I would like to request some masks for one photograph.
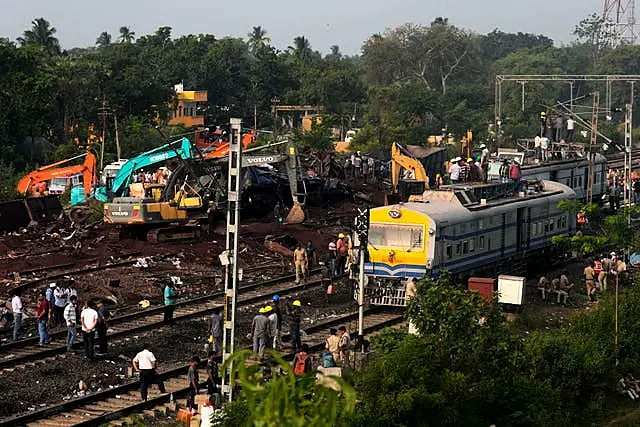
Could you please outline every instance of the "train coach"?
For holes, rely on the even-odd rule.
[[[524,164],[521,169],[523,179],[529,179],[548,180],[558,182],[567,186],[574,190],[579,200],[586,200],[587,196],[589,165],[588,159],[577,157],[572,159],[558,160],[552,160],[548,162],[536,164]],[[607,158],[600,154],[596,154],[594,161],[593,201],[598,201],[606,194],[607,186],[606,180],[607,166]],[[490,162],[489,167],[489,178],[499,180],[499,170],[502,163],[500,160],[516,158],[522,163],[525,159],[522,153],[517,153],[504,152],[499,154],[499,159]]]
[[[437,275],[444,270],[460,275],[490,268],[492,275],[509,272],[510,268],[527,261],[529,255],[552,248],[552,237],[575,232],[576,217],[557,208],[559,201],[576,198],[576,193],[566,185],[551,181],[535,181],[537,185],[528,185],[524,192],[514,197],[513,183],[503,183],[447,186],[444,190],[426,190],[422,202],[411,202],[371,209],[368,242],[369,260],[365,263],[366,295],[375,304],[404,305],[405,279]]]

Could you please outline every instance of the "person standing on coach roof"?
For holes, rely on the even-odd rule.
[[[13,293],[13,297],[11,301],[13,316],[14,316],[13,333],[13,342],[18,341],[19,337],[19,332],[21,327],[22,321],[22,311],[23,307],[21,297],[20,298],[21,293],[19,289],[17,289],[12,292]]]
[[[164,316],[164,324],[172,324],[173,322],[174,306],[178,297],[178,292],[174,289],[174,285],[171,279],[165,279],[164,298],[164,303],[165,307]]]
[[[156,383],[161,393],[165,393],[166,392],[164,384],[161,378],[157,374],[155,369],[156,369],[157,362],[155,357],[151,351],[149,351],[150,346],[147,344],[143,344],[143,351],[139,352],[132,361],[132,365],[134,370],[140,373],[140,387],[141,397],[143,401],[147,401],[147,392],[150,385]]]
[[[91,301],[89,301],[81,313],[80,317],[82,326],[83,344],[86,358],[90,360],[94,360],[94,351],[95,331],[98,320],[98,313],[94,310],[95,304]]]

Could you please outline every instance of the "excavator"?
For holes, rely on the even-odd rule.
[[[200,225],[210,214],[226,205],[220,199],[225,190],[216,177],[221,173],[222,159],[213,162],[209,159],[197,157],[189,161],[184,161],[172,174],[161,195],[148,191],[141,197],[116,197],[109,203],[104,205],[104,217],[106,223],[123,226],[121,236],[142,238],[154,242],[161,242],[200,238],[202,233]],[[299,197],[306,194],[298,194],[297,179],[297,160],[295,147],[291,142],[287,148],[287,154],[256,155],[242,154],[242,167],[255,166],[266,163],[271,164],[286,161],[288,177],[294,205],[287,218],[288,223],[298,223],[304,220],[303,202],[299,202]]]
[[[392,186],[391,193],[386,195],[386,204],[388,205],[400,202],[419,200],[424,192],[428,187],[429,178],[424,167],[420,161],[414,157],[403,147],[399,143],[393,142],[391,150],[391,181]],[[401,173],[404,168],[404,174]]]
[[[96,181],[96,158],[92,152],[87,153],[57,162],[40,168],[30,173],[21,179],[17,185],[17,191],[22,195],[31,197],[48,194],[60,194],[64,192],[67,186],[73,186],[82,184],[85,196],[88,198]],[[83,164],[68,166],[62,166],[82,157],[86,158]],[[82,179],[80,183],[80,176]]]

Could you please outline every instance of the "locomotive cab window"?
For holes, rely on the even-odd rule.
[[[423,250],[423,228],[419,226],[403,225],[377,224],[371,224],[369,231],[369,243],[375,247],[401,248],[408,250]]]

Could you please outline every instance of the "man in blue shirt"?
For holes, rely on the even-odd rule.
[[[171,279],[166,279],[164,285],[165,283],[164,294],[164,303],[165,307],[164,318],[164,324],[172,324],[173,320],[174,306],[178,297],[178,293],[176,289],[174,289],[174,285]]]

